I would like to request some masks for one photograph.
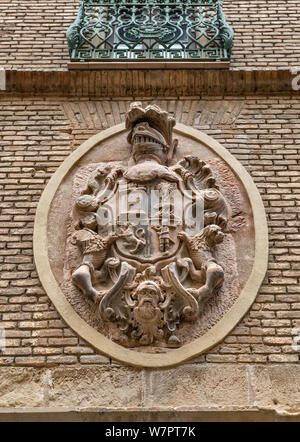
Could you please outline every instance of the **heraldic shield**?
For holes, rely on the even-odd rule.
[[[246,295],[249,309],[263,277],[266,246],[265,236],[259,246],[264,246],[264,252],[260,256],[260,268],[256,261],[258,249],[256,226],[258,221],[264,235],[265,219],[260,198],[252,180],[239,163],[235,171],[221,155],[198,143],[190,138],[174,139],[175,119],[156,105],[149,105],[144,108],[140,102],[131,104],[126,115],[126,131],[119,129],[118,137],[108,136],[102,155],[98,155],[101,143],[81,147],[86,153],[78,153],[52,190],[51,203],[47,212],[47,262],[57,284],[54,295],[47,292],[57,306],[57,293],[66,304],[71,317],[75,311],[74,322],[64,312],[64,317],[71,326],[100,350],[126,362],[132,363],[127,351],[148,357],[133,364],[150,366],[171,365],[172,361],[162,363],[163,356],[180,351],[209,335]],[[200,352],[191,350],[176,358],[179,362]],[[37,219],[35,230],[35,241],[42,233]],[[232,328],[236,322],[236,316],[219,335]],[[34,247],[37,266],[41,245]],[[253,214],[253,198],[257,198],[258,204]],[[59,217],[62,223],[61,230],[54,223]],[[109,352],[104,344],[109,341],[113,344]],[[39,208],[48,203],[43,195]],[[246,287],[252,277],[252,293]],[[87,338],[88,330],[93,332],[93,339]],[[247,311],[240,306],[241,316]],[[257,265],[257,271],[253,277],[253,268]]]

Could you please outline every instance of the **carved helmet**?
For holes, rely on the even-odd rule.
[[[168,114],[168,112],[162,110],[156,105],[148,105],[144,110],[141,102],[133,102],[130,106],[129,110],[126,115],[126,128],[130,131],[127,138],[128,142],[132,145],[132,138],[135,126],[139,123],[143,122],[147,122],[149,125],[151,127],[160,133],[165,141],[165,145],[168,149],[168,160],[170,161],[172,159],[175,150],[179,140],[173,140],[173,128],[176,124],[176,120]]]

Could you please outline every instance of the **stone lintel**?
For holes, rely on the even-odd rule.
[[[252,364],[196,364],[184,364],[180,369],[158,370],[153,371],[137,369],[116,364],[80,367],[46,367],[37,369],[26,367],[0,367],[0,421],[49,420],[74,420],[120,421],[198,421],[215,420],[234,421],[238,420],[247,421],[300,421],[299,384],[300,364]]]

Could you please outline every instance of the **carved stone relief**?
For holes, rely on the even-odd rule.
[[[132,103],[126,115],[126,132],[120,132],[90,149],[83,155],[79,154],[74,167],[70,167],[53,193],[47,219],[47,239],[49,264],[62,295],[80,318],[96,332],[124,348],[153,355],[166,353],[182,348],[204,336],[218,324],[237,302],[251,275],[255,257],[255,223],[247,190],[237,175],[221,156],[196,140],[174,133],[175,119],[154,104],[143,108],[141,103]]]
[[[174,119],[155,105],[150,105],[143,109],[140,103],[133,103],[126,116],[130,157],[127,165],[112,163],[94,164],[78,171],[73,183],[73,207],[67,241],[68,269],[64,286],[72,304],[74,292],[85,305],[85,311],[91,309],[86,318],[100,330],[122,345],[130,347],[150,346],[167,347],[177,347],[186,342],[202,316],[207,302],[215,297],[222,297],[222,289],[226,275],[237,295],[238,277],[236,270],[235,246],[228,229],[228,223],[232,212],[225,190],[221,188],[215,177],[214,168],[210,164],[193,155],[188,155],[177,161],[173,161],[178,142],[173,136]],[[123,206],[109,221],[103,216],[104,210],[113,211],[118,203]],[[233,262],[229,264],[218,257],[225,248]],[[226,180],[232,184],[232,177]],[[197,212],[197,219],[192,215]]]

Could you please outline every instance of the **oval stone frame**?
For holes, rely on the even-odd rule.
[[[255,235],[255,253],[252,271],[236,302],[217,324],[201,337],[181,347],[162,354],[143,353],[127,349],[110,340],[90,326],[78,315],[70,304],[61,290],[52,272],[48,258],[47,229],[48,216],[52,200],[64,178],[79,159],[101,142],[126,130],[125,125],[121,124],[100,132],[85,142],[65,160],[52,177],[46,187],[40,199],[37,209],[34,228],[34,257],[39,278],[45,290],[58,312],[70,328],[96,349],[109,357],[130,365],[142,367],[154,368],[174,366],[199,355],[209,350],[225,338],[244,316],[250,308],[255,299],[266,273],[268,262],[268,231],[264,206],[258,190],[251,177],[246,170],[224,147],[211,137],[190,127],[177,123],[174,132],[200,142],[213,151],[226,162],[239,178],[247,192],[253,214]]]

